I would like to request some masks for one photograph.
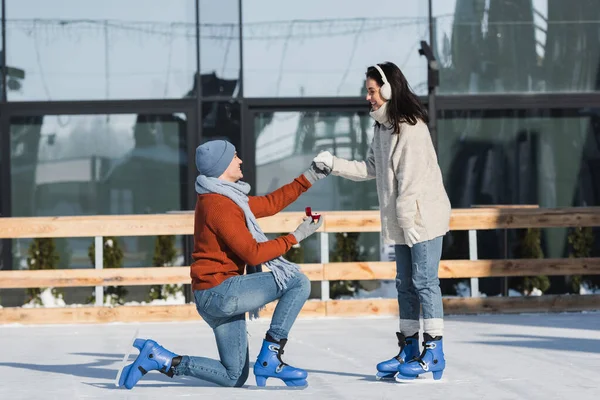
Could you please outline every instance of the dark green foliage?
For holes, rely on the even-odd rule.
[[[336,233],[335,238],[336,239],[333,251],[330,258],[331,262],[353,262],[360,261],[360,252],[358,244],[360,233]],[[340,296],[353,295],[359,287],[359,281],[343,280],[341,281],[332,281],[330,288],[330,295],[332,299],[339,298]]]
[[[584,258],[591,257],[592,250],[594,242],[594,238],[593,229],[590,227],[580,227],[571,229],[568,236],[569,250],[569,258]],[[600,278],[596,275],[587,276],[577,275],[571,276],[571,288],[576,293],[580,293],[581,284],[587,281],[589,286],[595,287],[600,286]]]
[[[514,252],[516,258],[533,259],[539,259],[544,258],[544,256],[541,245],[541,230],[538,228],[528,228],[517,231],[518,243]],[[510,279],[510,286],[528,295],[535,287],[545,293],[550,287],[550,281],[548,276],[542,275],[543,276],[521,277]]]
[[[60,260],[54,238],[36,238],[31,243],[28,252],[27,264],[30,270],[52,270],[57,269]],[[30,300],[37,304],[42,304],[40,297],[45,288],[29,288],[25,290]],[[62,293],[56,289],[52,288],[52,294],[56,297],[62,297]]]
[[[160,235],[156,237],[154,249],[154,253],[152,261],[152,265],[158,267],[167,267],[172,266],[177,255],[176,246],[176,237],[172,235]],[[181,284],[175,285],[167,284],[165,285],[153,285],[150,289],[149,297],[150,301],[157,300],[163,300],[176,295],[183,290]]]

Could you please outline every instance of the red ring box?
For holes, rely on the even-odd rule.
[[[305,210],[306,216],[311,217],[313,221],[313,222],[317,222],[319,220],[321,215],[318,213],[312,213],[312,211],[311,207],[306,207]]]

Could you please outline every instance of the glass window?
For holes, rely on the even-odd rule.
[[[392,61],[402,69],[413,89],[419,94],[425,94],[427,90],[426,80],[427,70],[425,59],[418,54],[420,40],[429,40],[428,2],[408,0],[379,0],[376,5],[369,5],[359,0],[342,0],[330,1],[312,0],[287,2],[283,8],[280,0],[253,0],[243,2],[244,90],[247,97],[362,96],[366,68],[378,62]]]
[[[439,145],[438,152],[446,186],[453,208],[461,208],[476,205],[505,204],[532,204],[544,207],[600,206],[600,194],[597,189],[600,185],[600,115],[597,109],[574,109],[570,110],[484,111],[446,111],[440,113],[439,126]],[[564,229],[547,229],[547,257],[562,257],[566,245]]]
[[[201,26],[200,35],[200,53],[201,57],[200,68],[202,75],[202,96],[236,96],[239,89],[238,84],[241,67],[240,62],[239,13],[238,0],[200,0],[199,6],[199,17]]]
[[[266,112],[257,114],[255,118],[256,152],[256,195],[264,195],[291,181],[304,172],[309,167],[312,160],[320,151],[328,150],[337,156],[348,159],[361,160],[365,158],[373,136],[373,122],[366,112],[312,112]],[[325,210],[360,210],[377,209],[378,205],[375,181],[355,182],[338,177],[331,176],[326,179],[319,181],[301,197],[302,201],[295,202],[285,210],[290,211],[302,211],[309,205],[316,209]]]
[[[203,142],[207,141],[220,139],[227,140],[235,146],[239,154],[242,154],[241,131],[240,118],[241,120],[241,110],[239,102],[233,101],[231,102],[202,102],[202,138]]]
[[[89,99],[93,100],[149,98],[182,98],[192,89],[196,63],[195,0],[173,0],[167,4],[162,0],[106,0],[98,2],[83,2],[76,0],[6,0],[8,65],[26,71],[19,90],[9,91],[9,100],[17,101],[30,100],[68,100]]]
[[[513,0],[472,1],[460,0],[432,0],[436,53],[442,67],[440,78],[440,93],[544,92],[584,92],[598,90],[600,48],[598,41],[600,2],[589,1]]]
[[[112,115],[45,115],[10,118],[12,216],[49,216],[160,213],[182,209],[188,186],[188,166],[185,140],[187,127],[186,114],[160,115],[134,114]],[[124,249],[126,266],[150,266],[152,260],[154,241],[152,237],[128,237],[120,239]],[[67,239],[61,255],[61,267],[91,267],[87,254],[90,238]],[[14,265],[17,270],[26,259],[29,240],[13,240]]]
[[[5,190],[3,190],[3,172],[6,167],[6,162],[3,158],[3,140],[0,136],[0,217],[3,217],[5,213]],[[0,239],[0,270],[6,269],[10,268],[10,263],[4,260],[8,258],[8,252],[4,252],[3,248],[10,248],[10,241],[5,239]],[[4,50],[2,47],[2,32],[0,32],[0,67],[3,59],[3,54]],[[20,79],[11,78],[9,71],[5,71],[9,73],[6,80],[12,79],[11,86],[14,86]],[[0,98],[2,97],[3,89],[3,81],[0,76]],[[0,19],[2,15],[2,10],[0,6]]]
[[[3,178],[3,173],[6,163],[3,157],[3,140],[0,136],[0,217],[4,216],[5,210],[5,190],[1,189],[4,187]],[[9,263],[5,261],[5,258],[9,255],[2,250],[5,248],[10,248],[10,241],[5,239],[0,239],[0,270],[9,269]],[[0,32],[0,67],[3,53],[2,44],[2,32]],[[0,76],[0,98],[2,97],[3,89],[3,81]],[[2,15],[2,10],[0,6],[0,19]]]
[[[265,195],[290,182],[306,171],[314,157],[321,151],[327,150],[339,157],[355,160],[364,160],[373,138],[373,119],[365,112],[312,112],[265,112],[256,114],[254,121],[256,144],[256,195]],[[356,182],[334,176],[330,176],[318,182],[283,211],[304,211],[305,207],[310,206],[317,212],[323,212],[326,219],[326,211],[355,210],[370,210],[379,208],[375,180]],[[375,233],[342,236],[330,234],[330,256],[332,261],[347,260],[341,255],[351,247],[356,251],[354,260],[372,261],[380,259],[380,235]],[[320,262],[320,240],[318,235],[313,235],[302,243],[299,261],[309,263]]]

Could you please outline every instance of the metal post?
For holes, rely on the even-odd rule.
[[[0,218],[12,216],[11,205],[12,201],[11,196],[11,177],[10,134],[10,124],[8,115],[3,112],[0,116]],[[13,239],[0,239],[0,269],[9,270],[13,269],[13,260],[12,247]],[[15,244],[18,241],[14,240]]]
[[[437,111],[435,102],[436,92],[436,87],[430,87],[428,97],[428,107],[429,125],[429,129],[433,144],[437,153],[438,150],[438,143],[437,120]]]
[[[473,261],[478,259],[477,242],[477,230],[469,230],[469,259]],[[478,278],[470,278],[471,297],[479,297],[479,283]]]
[[[504,228],[504,259],[507,260],[508,258],[508,230]],[[501,291],[502,289],[502,295],[506,297],[508,296],[508,277],[503,277],[502,280]]]
[[[243,27],[242,0],[238,0],[238,20],[239,28],[238,32],[239,36],[239,50],[240,68],[238,80],[238,88],[239,86],[238,94],[238,98],[244,98],[244,85],[243,78],[244,80],[243,68],[244,64],[243,57],[244,57],[243,52]]]
[[[7,102],[7,90],[8,92],[7,83],[7,73],[8,75],[6,44],[6,1],[2,0],[1,3],[1,27],[2,37],[1,35],[2,49],[1,55],[2,59],[0,61],[2,64],[1,76],[2,88],[0,98],[2,102]]]
[[[327,232],[320,232],[320,247],[321,263],[324,264],[329,263],[329,237]],[[321,283],[321,300],[324,301],[330,300],[330,280],[322,280]]]
[[[95,269],[99,270],[103,269],[103,236],[95,236]],[[103,306],[104,303],[103,298],[104,293],[103,286],[95,286],[95,306]]]
[[[196,89],[196,107],[195,112],[196,116],[195,120],[196,124],[196,130],[197,140],[195,144],[193,144],[194,147],[201,144],[203,135],[202,133],[203,129],[202,100],[203,93],[201,73],[201,36],[200,26],[201,22],[200,15],[200,4],[199,0],[196,0],[195,6],[196,14],[196,72],[194,75],[194,86]]]
[[[439,65],[429,44],[425,41],[420,41],[421,47],[419,50],[419,54],[426,57],[427,61],[428,75],[428,106],[429,128],[434,147],[437,152],[438,146],[437,121],[437,111],[435,103],[436,88],[439,84]],[[433,25],[430,23],[430,29],[433,30]]]

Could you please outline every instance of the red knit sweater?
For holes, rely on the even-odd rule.
[[[194,261],[191,266],[192,289],[197,290],[204,290],[218,285],[230,277],[243,274],[246,265],[258,265],[271,260],[286,253],[297,242],[294,236],[290,234],[262,243],[256,241],[247,227],[244,214],[241,208],[228,198],[218,194],[204,194],[197,196],[197,202],[195,210],[194,247],[193,256]],[[271,216],[279,212],[294,201],[312,185],[302,174],[292,182],[265,196],[249,196],[249,206],[256,218]]]

